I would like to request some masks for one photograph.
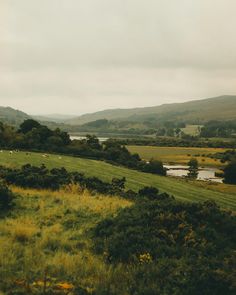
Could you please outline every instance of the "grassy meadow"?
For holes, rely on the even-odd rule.
[[[114,177],[126,177],[126,188],[129,189],[137,190],[145,186],[153,186],[159,188],[162,192],[166,192],[171,195],[174,195],[177,199],[185,201],[203,201],[209,199],[213,200],[223,207],[236,210],[236,187],[223,184],[216,184],[200,183],[197,181],[190,181],[168,177],[164,177],[156,175],[141,172],[113,165],[100,161],[65,156],[51,155],[45,158],[42,153],[32,153],[28,154],[24,152],[20,152],[11,154],[7,151],[3,151],[0,155],[0,165],[6,165],[12,167],[19,167],[27,163],[34,165],[40,165],[43,163],[49,168],[60,167],[64,167],[69,171],[77,171],[82,172],[87,176],[95,176],[105,181],[110,181]]]
[[[86,191],[82,193],[78,192],[77,187],[71,187],[65,190],[55,192],[44,190],[23,189],[16,187],[12,187],[13,192],[18,196],[15,201],[16,205],[9,215],[0,219],[0,242],[1,246],[0,257],[0,290],[19,290],[24,293],[13,293],[16,294],[45,294],[51,288],[57,294],[68,294],[70,290],[80,287],[89,293],[101,283],[103,283],[112,274],[109,266],[104,263],[104,259],[94,254],[92,250],[92,243],[90,237],[90,230],[100,221],[106,217],[115,214],[119,209],[131,205],[131,202],[117,197],[101,196],[100,195],[92,196]],[[79,294],[81,293],[69,293],[71,294]]]
[[[207,155],[225,151],[227,149],[219,148],[201,148],[195,147],[197,148],[189,147],[166,147],[144,146],[128,146],[129,151],[133,153],[138,153],[142,159],[149,160],[152,158],[163,161],[164,163],[187,164],[192,157],[196,157],[198,160],[200,165],[205,166],[216,166],[220,167],[223,164],[218,160],[207,157]]]
[[[185,128],[181,128],[181,131],[185,133],[186,134],[193,136],[198,136],[200,132],[199,132],[202,126],[203,125],[186,125],[186,127]]]

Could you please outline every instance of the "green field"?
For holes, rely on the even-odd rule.
[[[201,148],[195,147],[197,148],[189,147],[167,147],[145,146],[128,146],[129,151],[132,153],[138,153],[142,159],[149,160],[152,158],[163,161],[165,163],[187,164],[192,157],[196,157],[198,160],[200,165],[205,166],[218,166],[219,168],[223,164],[218,160],[207,157],[207,155],[225,151],[227,149],[217,148]]]
[[[105,162],[66,156],[51,155],[47,158],[43,158],[43,154],[37,153],[32,153],[28,155],[24,152],[10,154],[6,150],[2,153],[0,153],[0,164],[12,167],[19,167],[27,163],[30,163],[34,165],[41,165],[43,162],[48,168],[59,167],[65,167],[67,170],[83,172],[88,176],[96,176],[105,181],[109,181],[114,177],[126,177],[127,182],[126,187],[130,189],[137,190],[144,186],[154,186],[158,188],[162,191],[170,194],[181,200],[188,201],[203,201],[208,199],[215,200],[220,205],[226,208],[236,209],[236,186],[227,186],[218,184],[216,185],[206,184],[202,187],[197,184],[184,180],[167,177],[163,177],[155,175],[140,172],[117,166],[111,165]],[[218,187],[223,189],[219,192]]]
[[[186,125],[186,127],[185,128],[181,128],[181,132],[182,131],[186,134],[193,136],[198,136],[200,132],[200,130],[202,126],[203,125]]]

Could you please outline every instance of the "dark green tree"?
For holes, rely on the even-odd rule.
[[[39,123],[36,121],[32,119],[27,119],[29,120],[25,120],[20,126],[20,127],[19,131],[25,134],[32,130],[33,128],[37,128],[40,127],[40,123]]]
[[[236,160],[235,160],[231,162],[225,167],[224,172],[224,183],[232,184],[236,184]]]
[[[187,177],[192,179],[196,179],[198,176],[198,163],[197,159],[193,158],[191,159],[190,159],[189,163],[188,161],[189,171]]]

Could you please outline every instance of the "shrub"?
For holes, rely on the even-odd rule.
[[[224,170],[224,182],[230,184],[236,184],[236,161],[233,161],[227,165]]]
[[[2,181],[0,181],[0,210],[3,210],[8,209],[12,206],[14,197],[13,193],[11,191],[6,184]]]
[[[236,217],[227,212],[221,211],[214,202],[208,201],[201,203],[182,203],[172,198],[165,194],[165,198],[161,195],[156,197],[159,200],[142,200],[131,207],[123,210],[119,213],[117,217],[104,220],[96,227],[94,235],[98,251],[106,251],[110,261],[121,261],[125,262],[134,261],[140,254],[149,253],[154,260],[164,257],[179,257],[195,255],[208,255],[213,258],[216,254],[219,256],[231,251],[236,242],[235,237],[232,233],[236,231]],[[227,250],[224,248],[227,244]],[[143,190],[148,192],[148,189]]]

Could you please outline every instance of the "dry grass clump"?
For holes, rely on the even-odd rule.
[[[5,231],[7,231],[10,235],[14,241],[20,242],[22,243],[30,241],[33,238],[39,233],[39,228],[33,223],[31,219],[28,219],[27,217],[25,218],[9,219],[6,224]]]

